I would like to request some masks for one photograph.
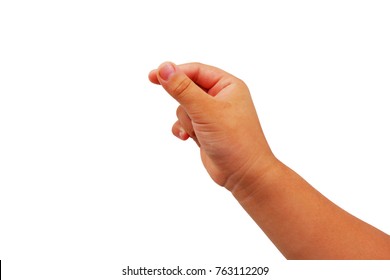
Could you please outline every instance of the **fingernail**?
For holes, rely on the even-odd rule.
[[[166,63],[159,71],[159,75],[163,80],[168,81],[169,77],[175,72],[175,70],[174,66],[170,63]]]
[[[179,131],[179,135],[180,139],[184,140],[188,139],[189,136],[188,135],[186,131],[183,131],[185,130],[181,128]]]
[[[185,131],[182,129],[179,130],[179,135],[181,139],[183,139],[185,135]]]

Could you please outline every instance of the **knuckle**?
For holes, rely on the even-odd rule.
[[[172,92],[174,95],[178,100],[183,99],[183,98],[187,93],[188,95],[188,91],[192,83],[193,82],[189,79],[185,78],[181,80],[177,83],[177,85],[173,88]]]
[[[177,107],[176,114],[177,118],[181,118],[180,117],[183,113],[184,110],[182,106],[181,105]]]

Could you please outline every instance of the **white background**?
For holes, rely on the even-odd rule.
[[[329,198],[348,211],[386,232],[390,232],[390,207],[388,202],[390,143],[389,120],[390,66],[390,7],[387,1],[104,1],[70,0],[66,1],[0,1],[0,252],[4,279],[127,279],[120,274],[125,266],[212,268],[216,266],[267,265],[273,270],[268,279],[327,279],[342,276],[358,279],[388,279],[390,268],[389,262],[287,262],[227,191],[215,185],[204,170],[195,143],[178,141],[170,132],[175,117],[176,103],[160,87],[150,84],[147,78],[148,72],[167,60],[179,63],[198,61],[219,67],[244,80],[250,88],[266,135],[275,154]]]

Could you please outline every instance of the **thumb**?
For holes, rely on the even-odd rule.
[[[168,93],[182,105],[191,118],[193,112],[199,112],[199,110],[207,110],[207,108],[212,102],[213,98],[191,80],[179,67],[174,64],[170,62],[164,62],[157,70],[157,78],[159,82]]]

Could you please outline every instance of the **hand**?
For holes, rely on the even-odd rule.
[[[232,191],[238,186],[251,184],[251,181],[260,178],[267,169],[276,162],[263,134],[249,91],[245,83],[233,76],[217,68],[197,63],[178,65],[166,62],[157,69],[150,72],[149,77],[151,82],[162,85],[169,94],[179,102],[177,113],[178,120],[173,126],[172,131],[174,135],[183,140],[191,138],[199,145],[203,164],[214,181]]]

